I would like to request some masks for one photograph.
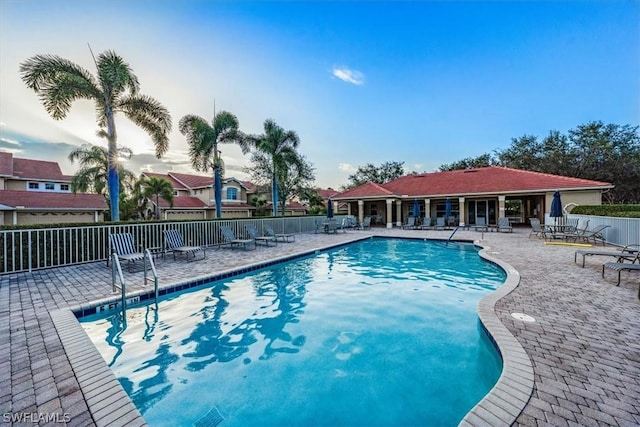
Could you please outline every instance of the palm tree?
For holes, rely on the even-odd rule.
[[[139,94],[139,82],[129,65],[113,51],[105,51],[99,55],[95,61],[97,69],[97,79],[85,69],[68,60],[55,55],[37,55],[28,59],[19,66],[24,83],[39,95],[45,109],[56,121],[65,118],[71,107],[72,102],[78,99],[86,99],[95,101],[98,124],[101,128],[106,128],[106,135],[108,142],[108,172],[107,177],[112,221],[119,221],[119,196],[120,192],[118,174],[117,138],[115,122],[115,114],[121,112],[150,135],[155,145],[156,156],[160,158],[168,149],[168,135],[172,125],[169,111],[160,103],[151,97]]]
[[[219,114],[215,114],[211,125],[204,119],[195,115],[187,115],[181,118],[179,125],[179,130],[187,139],[189,146],[189,153],[192,165],[197,171],[206,171],[213,168],[214,180],[214,193],[216,208],[216,217],[221,218],[222,197],[221,172],[223,164],[218,147],[218,143],[237,143],[245,154],[250,150],[243,134],[239,130],[239,123],[236,116],[223,110]]]
[[[264,123],[264,135],[256,135],[248,137],[250,144],[261,154],[265,156],[270,160],[272,177],[272,190],[273,216],[278,216],[278,179],[284,176],[282,171],[286,170],[290,161],[298,158],[298,154],[296,150],[300,142],[298,135],[295,131],[286,131],[275,123],[273,119],[267,119]]]
[[[106,189],[106,185],[108,173],[108,153],[106,148],[89,144],[85,144],[72,150],[68,157],[71,163],[79,161],[80,169],[72,176],[71,188],[74,193],[91,191],[105,196],[105,198],[109,199]],[[126,188],[130,188],[133,184],[135,180],[135,175],[123,167],[122,163],[118,162],[118,176],[120,181]],[[131,154],[131,149],[121,146],[117,148],[117,157],[130,158]]]
[[[169,202],[170,206],[173,207],[173,186],[168,179],[156,177],[148,177],[142,182],[143,190],[142,195],[148,198],[155,197],[155,203],[156,207],[155,212],[156,219],[160,219],[160,212],[159,199],[161,198]]]

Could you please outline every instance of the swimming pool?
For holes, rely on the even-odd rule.
[[[479,326],[475,309],[479,299],[502,284],[506,276],[500,268],[480,259],[473,245],[414,240],[374,238],[234,277],[166,297],[155,310],[148,306],[129,309],[125,328],[119,313],[105,318],[81,318],[84,328],[150,425],[191,425],[207,414],[211,426],[224,418],[223,425],[454,425],[490,390],[501,372],[501,359]]]

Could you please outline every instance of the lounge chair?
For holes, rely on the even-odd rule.
[[[247,233],[251,239],[254,239],[258,243],[263,243],[268,247],[270,242],[273,242],[274,246],[277,245],[277,239],[273,236],[267,236],[269,235],[261,236],[259,233],[255,225],[251,224],[245,225]]]
[[[109,235],[109,240],[112,253],[117,254],[119,261],[127,261],[127,270],[131,272],[131,266],[137,261],[144,259],[144,253],[136,251],[132,234],[130,233],[115,233]]]
[[[530,233],[528,237],[530,238],[533,234],[537,237],[543,236],[543,238],[546,231],[546,230],[545,226],[541,225],[540,220],[536,218],[530,218],[529,221],[530,221],[531,229]]]
[[[415,217],[411,216],[410,215],[407,219],[407,224],[406,222],[403,226],[402,224],[402,229],[416,229],[415,221]]]
[[[237,247],[242,247],[246,250],[248,245],[253,244],[255,250],[257,247],[255,239],[240,239],[236,238],[235,234],[232,229],[228,226],[219,226],[222,234],[222,239],[219,244],[219,248],[223,244],[228,245],[232,248]]]
[[[567,240],[571,239],[575,242],[579,239],[581,239],[588,243],[590,242],[590,239],[593,239],[593,244],[596,245],[598,240],[602,241],[603,247],[605,244],[605,238],[603,232],[610,225],[600,225],[591,230],[579,230],[573,233],[565,233],[565,237]]]
[[[171,229],[169,230],[164,230],[164,236],[167,247],[173,252],[174,260],[175,260],[177,254],[184,254],[187,261],[189,261],[189,255],[192,255],[192,260],[195,260],[197,252],[202,251],[203,255],[202,259],[206,258],[206,252],[204,248],[199,246],[188,246],[184,244],[183,237],[179,230]]]
[[[264,231],[267,236],[271,236],[276,238],[276,240],[280,240],[284,242],[291,242],[295,241],[295,235],[293,234],[281,233],[276,233],[270,225],[263,225]]]
[[[616,286],[619,286],[621,279],[621,271],[640,271],[640,251],[637,251],[634,258],[625,258],[624,260],[630,261],[629,263],[623,262],[609,262],[604,264],[602,268],[602,276],[604,279],[604,273],[607,268],[612,270],[617,271],[617,281]],[[640,300],[640,289],[639,287],[638,297]]]
[[[339,227],[338,223],[335,219],[331,219],[325,224],[324,231],[325,233],[329,234],[333,233],[337,234],[338,228]]]
[[[425,217],[423,222],[421,226],[420,227],[421,230],[425,230],[432,229],[435,227],[432,224],[432,219],[429,217]]]
[[[437,217],[436,219],[436,223],[434,226],[434,230],[444,230],[446,226],[445,223],[445,218],[443,217]]]
[[[622,262],[626,259],[633,259],[638,251],[640,251],[640,244],[630,244],[617,251],[592,250],[590,249],[581,250],[577,250],[574,255],[574,262],[578,263],[577,262],[577,256],[580,255],[582,256],[582,266],[584,269],[585,263],[585,258],[588,256],[607,256],[617,258],[616,262]]]
[[[476,224],[470,227],[472,228],[476,231],[481,231],[486,232],[488,231],[488,227],[486,223],[486,219],[483,217],[479,217],[475,220]]]
[[[362,223],[358,225],[357,229],[358,228],[360,230],[370,229],[371,227],[372,216],[367,216],[365,218],[364,216]]]
[[[497,229],[498,232],[513,232],[513,228],[510,224],[509,218],[505,217],[501,217],[503,218],[499,218]]]

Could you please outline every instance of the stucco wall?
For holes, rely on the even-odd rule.
[[[38,224],[83,223],[94,223],[94,212],[24,212],[18,212],[17,217],[17,223],[20,225]],[[102,213],[98,216],[101,223],[104,219]],[[12,219],[12,215],[8,214],[6,218],[10,222]]]
[[[27,181],[11,180],[6,180],[5,187],[6,190],[10,190],[25,191],[27,188]]]
[[[196,210],[192,211],[166,211],[166,220],[201,220],[205,218],[204,211],[200,210]]]
[[[591,190],[589,191],[560,191],[561,199],[563,207],[570,203],[574,203],[578,205],[601,205],[602,201],[601,192],[598,190]],[[546,213],[549,213],[553,197],[553,193],[546,193]]]

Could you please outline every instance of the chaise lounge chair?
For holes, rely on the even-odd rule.
[[[127,261],[127,270],[131,272],[131,266],[137,261],[144,259],[144,253],[136,251],[132,234],[130,233],[116,233],[108,235],[111,249],[111,252],[117,254],[119,261]]]
[[[445,223],[445,217],[437,217],[436,219],[436,223],[433,228],[435,229],[433,230],[444,230],[446,226]]]
[[[223,244],[228,245],[232,248],[237,247],[243,247],[246,251],[248,245],[253,244],[255,250],[257,247],[256,241],[253,239],[240,239],[236,238],[235,234],[232,229],[228,226],[219,226],[222,234],[222,239],[219,244],[219,248]]]
[[[567,240],[571,239],[575,242],[579,239],[581,239],[588,243],[590,242],[590,239],[593,239],[593,244],[596,245],[598,240],[602,241],[603,247],[605,244],[605,238],[603,232],[610,225],[600,225],[591,230],[580,230],[573,233],[565,233],[565,237]]]
[[[406,223],[402,225],[402,229],[416,229],[415,218],[414,216],[409,216]]]
[[[509,218],[505,217],[501,217],[503,218],[499,218],[497,229],[498,232],[513,232],[513,228],[510,223]]]
[[[637,251],[634,258],[624,258],[623,261],[626,260],[630,261],[629,263],[623,262],[613,262],[605,263],[602,267],[602,276],[604,279],[604,273],[607,268],[612,270],[617,271],[617,281],[616,286],[619,286],[621,279],[621,271],[640,271],[640,263],[636,263],[640,261],[640,251]],[[640,300],[640,287],[638,293],[638,297]]]
[[[574,262],[577,263],[577,256],[580,255],[582,256],[582,266],[584,269],[585,263],[585,258],[588,256],[608,256],[612,257],[617,258],[616,262],[622,262],[625,260],[633,259],[638,251],[640,251],[640,244],[631,244],[624,246],[621,250],[617,251],[591,250],[592,249],[577,250],[574,255]]]
[[[270,225],[264,225],[263,227],[266,235],[271,236],[276,238],[276,240],[280,240],[283,242],[291,242],[295,241],[295,234],[280,233],[276,233]]]
[[[476,231],[481,231],[486,232],[488,231],[488,227],[486,223],[486,219],[483,217],[480,217],[476,218],[476,224],[472,226],[469,227],[472,228]]]
[[[371,220],[372,220],[371,216],[367,216],[365,217],[364,217],[363,221],[358,227],[358,229],[363,230],[372,228],[371,227]]]
[[[274,246],[277,245],[277,241],[276,237],[267,235],[263,236],[259,235],[259,233],[255,225],[251,224],[247,224],[245,227],[248,234],[250,238],[255,240],[256,243],[260,242],[265,244],[268,248],[270,242],[273,242]]]
[[[546,231],[547,231],[545,226],[541,225],[540,220],[536,218],[529,218],[531,229],[530,233],[528,237],[530,238],[533,234],[537,237],[543,236],[543,238]]]
[[[206,259],[206,253],[205,248],[198,246],[188,246],[184,244],[183,236],[180,231],[173,229],[168,230],[164,230],[164,234],[166,245],[173,253],[174,259],[175,260],[177,254],[184,254],[187,261],[189,261],[189,256],[192,255],[192,260],[195,260],[197,252],[202,251],[203,255],[202,259]]]

